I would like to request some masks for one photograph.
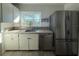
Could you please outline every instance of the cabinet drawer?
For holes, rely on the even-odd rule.
[[[17,38],[18,36],[18,34],[4,34],[4,38]]]
[[[38,34],[28,34],[27,37],[29,39],[34,39],[38,38]]]

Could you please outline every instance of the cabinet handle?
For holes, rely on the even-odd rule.
[[[26,39],[30,39],[32,38],[28,38]]]
[[[10,39],[13,40],[13,38]]]

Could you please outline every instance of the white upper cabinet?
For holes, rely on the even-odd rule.
[[[2,13],[3,18],[3,22],[12,22],[13,20],[13,5],[8,3],[9,4],[4,3],[6,4],[2,4],[2,11],[3,15]]]
[[[4,3],[6,4],[2,4],[2,12],[3,22],[16,22],[14,23],[18,22],[20,17],[18,16],[20,16],[19,11],[20,10],[13,5],[9,3]]]

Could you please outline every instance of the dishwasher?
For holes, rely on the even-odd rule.
[[[43,34],[39,34],[39,50],[53,50],[54,46],[53,48],[53,34],[43,33],[45,34],[41,33]]]

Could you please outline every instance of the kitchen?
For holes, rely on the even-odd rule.
[[[64,55],[78,55],[78,25],[77,27],[78,23],[78,19],[79,11],[75,11],[74,9],[76,8],[69,8],[69,5],[70,4],[66,4],[62,3],[59,4],[55,3],[57,4],[50,3],[52,4],[30,4],[14,3],[3,3],[1,4],[0,5],[0,24],[1,22],[0,31],[1,31],[0,36],[1,42],[0,47],[1,55],[4,56],[20,56],[18,55],[23,56],[47,56]],[[70,5],[71,6],[73,6],[73,4]],[[72,18],[72,22],[71,20]]]

